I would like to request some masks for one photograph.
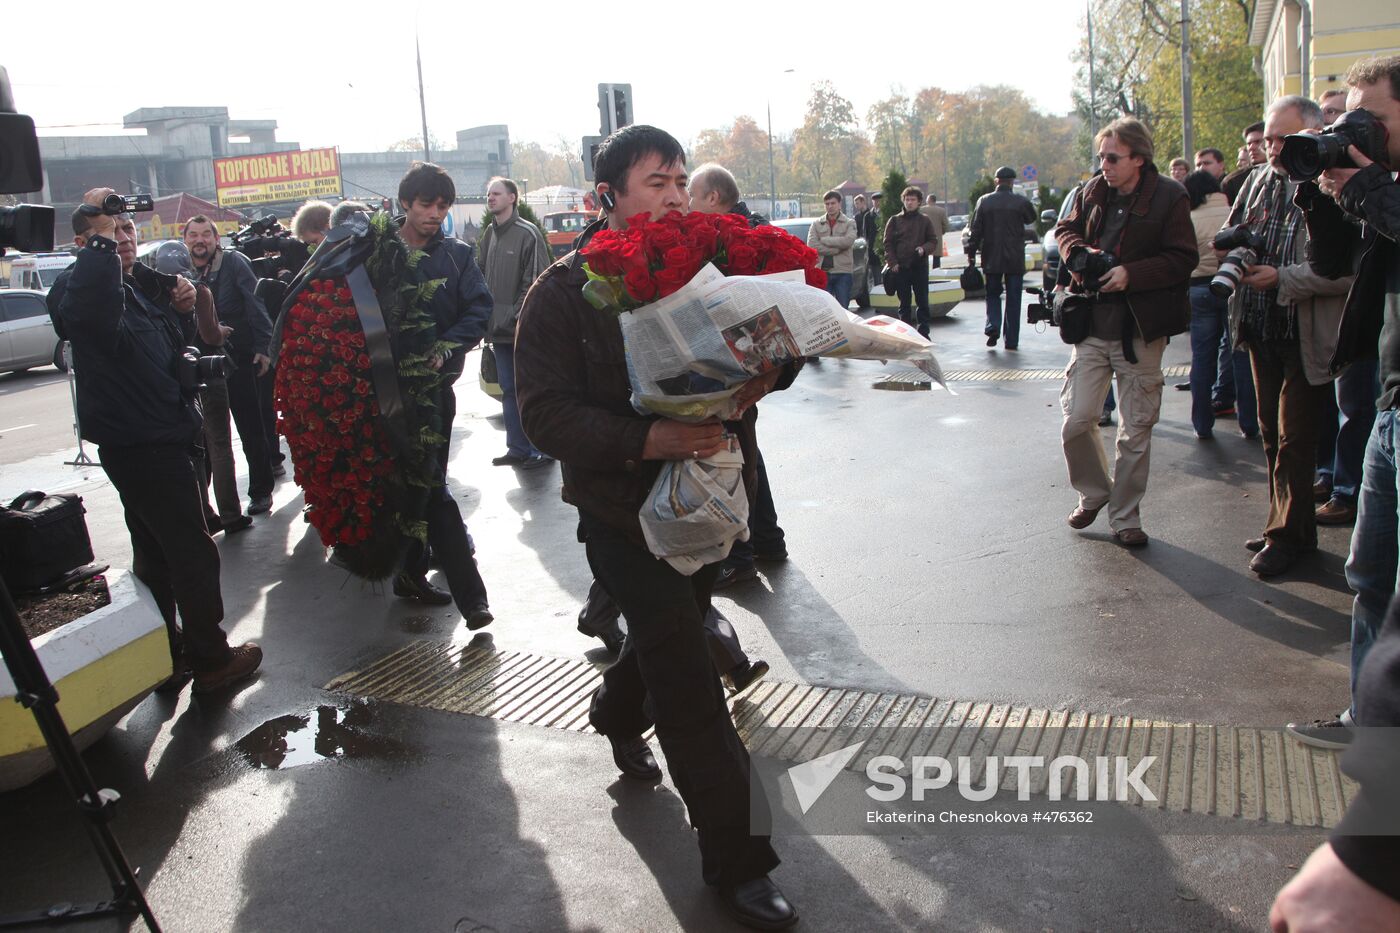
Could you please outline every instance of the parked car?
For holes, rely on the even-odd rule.
[[[1042,284],[1046,293],[1053,291],[1058,277],[1060,261],[1059,247],[1054,234],[1055,225],[1067,215],[1081,186],[1077,185],[1065,196],[1058,212],[1051,210],[1042,211],[1041,220],[1051,225],[1043,239],[1043,251]]]
[[[967,227],[969,219],[969,215],[959,214],[949,216],[950,231],[960,231]]]
[[[864,237],[857,237],[853,247],[853,270],[851,296],[866,294],[868,290],[866,284],[868,273],[867,252],[868,246]],[[774,225],[799,238],[805,243],[812,224],[821,218],[813,217],[801,217],[772,221]]]
[[[32,367],[53,364],[66,371],[61,351],[62,344],[53,328],[43,292],[30,289],[0,289],[0,372],[22,372]]]

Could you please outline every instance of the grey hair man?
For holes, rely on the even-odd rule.
[[[1293,203],[1297,187],[1279,161],[1287,135],[1321,130],[1324,121],[1318,104],[1307,98],[1294,95],[1280,98],[1270,106],[1265,120],[1266,163],[1255,168],[1241,187],[1226,226],[1244,225],[1263,241],[1231,299],[1230,333],[1249,350],[1255,380],[1259,420],[1270,484],[1269,508],[1263,535],[1248,542],[1249,549],[1257,552],[1248,566],[1262,578],[1285,573],[1303,552],[1316,549],[1317,535],[1313,490],[1320,411],[1333,379],[1329,364],[1336,347],[1338,328],[1350,277],[1331,279],[1315,274],[1306,260],[1307,234],[1303,214]]]

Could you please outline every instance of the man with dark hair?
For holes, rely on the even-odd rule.
[[[470,244],[442,233],[441,226],[455,200],[455,185],[446,171],[433,163],[415,162],[399,184],[398,198],[403,213],[398,234],[408,247],[426,253],[416,268],[420,282],[444,280],[432,297],[432,310],[436,320],[439,349],[428,363],[444,375],[438,404],[445,438],[438,451],[442,486],[433,492],[429,507],[429,536],[431,545],[435,527],[451,529],[454,541],[462,517],[447,485],[449,449],[456,408],[454,384],[461,374],[465,355],[484,338],[494,305]],[[450,583],[457,578],[468,581],[448,593],[427,582],[428,550],[415,543],[405,558],[403,571],[394,578],[394,595],[442,606],[457,598],[458,606],[472,624],[474,615],[482,625],[489,621],[485,590],[470,554],[450,556],[439,550]]]
[[[900,301],[899,318],[909,324],[916,324],[920,334],[927,338],[931,321],[928,299],[929,259],[937,247],[938,237],[930,220],[918,211],[923,199],[922,190],[910,185],[902,193],[903,211],[891,217],[884,228],[884,243],[889,273],[895,277],[896,291]],[[911,296],[917,309],[917,322],[910,306]]]
[[[1073,269],[1097,256],[1112,254],[1114,263],[1107,272],[1088,280],[1085,272],[1072,272],[1071,291],[1093,293],[1088,335],[1074,345],[1060,398],[1063,411],[1062,443],[1071,485],[1079,495],[1079,504],[1067,518],[1071,529],[1088,528],[1106,505],[1115,539],[1125,547],[1143,547],[1150,541],[1141,526],[1140,505],[1147,488],[1152,428],[1159,418],[1163,380],[1161,360],[1169,337],[1189,329],[1188,283],[1199,257],[1187,192],[1180,184],[1160,175],[1153,161],[1154,142],[1144,126],[1133,118],[1120,118],[1099,131],[1095,140],[1103,171],[1076,192],[1070,212],[1057,224],[1056,235],[1065,268]],[[1116,376],[1119,390],[1120,421],[1112,479],[1097,424],[1111,380]]]
[[[848,306],[851,295],[853,272],[853,249],[857,235],[854,221],[842,212],[843,198],[839,192],[831,190],[824,195],[825,216],[812,222],[808,232],[807,243],[822,257],[821,264],[828,274],[827,290],[845,310]]]
[[[707,458],[727,445],[723,428],[717,420],[694,425],[638,413],[631,405],[623,338],[616,318],[591,306],[581,293],[587,278],[580,250],[549,267],[531,290],[522,309],[516,337],[517,388],[525,430],[535,444],[561,461],[564,499],[579,508],[580,532],[593,573],[617,602],[627,620],[630,637],[593,698],[589,722],[608,739],[619,770],[628,777],[655,783],[662,775],[642,735],[653,726],[698,836],[705,881],[716,886],[725,908],[741,922],[762,929],[782,929],[796,922],[796,913],[767,875],[779,862],[767,836],[750,832],[751,809],[761,817],[767,800],[751,791],[748,753],[734,728],[706,643],[704,625],[717,563],[686,577],[648,551],[637,516],[664,461]],[[657,219],[672,211],[686,212],[689,202],[683,147],[669,134],[652,126],[631,125],[608,137],[599,147],[594,168],[598,198],[606,214],[580,236],[580,249],[603,227],[620,230],[637,214]],[[779,384],[781,369],[751,380],[735,397],[743,410]]]
[[[1015,169],[1003,165],[995,172],[996,190],[979,198],[974,208],[967,251],[968,266],[975,266],[978,252],[983,252],[983,268],[986,275],[986,316],[984,330],[987,347],[995,347],[1004,327],[1006,350],[1016,350],[1018,346],[1021,300],[1025,273],[1025,225],[1035,222],[1035,208],[1028,198],[1014,192]],[[1004,289],[1006,296],[1005,316],[1003,321],[1001,297]]]
[[[1209,173],[1216,179],[1217,183],[1221,182],[1225,176],[1225,156],[1219,149],[1211,148],[1206,148],[1198,151],[1195,155],[1195,169]]]
[[[272,324],[267,311],[256,293],[257,278],[248,259],[238,252],[222,249],[218,231],[211,219],[199,214],[186,222],[182,234],[193,263],[196,281],[210,287],[220,322],[231,329],[223,347],[233,369],[227,376],[228,407],[237,429],[249,473],[249,514],[256,515],[271,511],[276,453],[279,449],[276,436],[268,437],[261,396],[263,386],[258,379],[269,371]]]
[[[1267,157],[1264,142],[1264,122],[1260,121],[1249,126],[1242,132],[1243,144],[1238,151],[1237,168],[1226,176],[1221,183],[1222,189],[1233,206],[1240,189],[1255,167],[1267,163]]]
[[[191,333],[187,321],[199,291],[182,277],[172,288],[136,260],[137,229],[130,215],[108,216],[100,209],[111,188],[96,188],[84,194],[86,225],[79,235],[85,238],[61,297],[55,322],[61,335],[72,342],[77,382],[77,405],[84,439],[98,446],[100,463],[120,495],[132,540],[133,574],[149,587],[166,624],[174,662],[173,684],[178,686],[191,669],[197,694],[220,690],[252,675],[261,663],[262,650],[253,642],[231,649],[220,624],[223,619],[219,553],[205,527],[200,491],[190,453],[202,425],[193,392],[181,388],[177,359]],[[216,326],[208,304],[204,326]]]
[[[1327,195],[1308,211],[1310,227],[1319,213],[1334,202],[1347,216],[1336,222],[1342,231],[1361,221],[1362,241],[1355,249],[1343,236],[1320,234],[1313,238],[1312,268],[1325,276],[1356,274],[1346,299],[1332,365],[1336,369],[1378,356],[1381,393],[1376,402],[1377,412],[1365,451],[1363,474],[1346,573],[1347,583],[1355,593],[1351,632],[1351,705],[1337,717],[1288,724],[1287,730],[1301,741],[1319,747],[1340,748],[1352,740],[1352,725],[1381,725],[1358,718],[1358,676],[1381,627],[1397,585],[1397,567],[1400,563],[1400,507],[1397,503],[1397,411],[1400,407],[1400,188],[1389,172],[1400,163],[1400,54],[1358,61],[1346,74],[1348,111],[1365,110],[1388,129],[1387,150],[1372,158],[1350,146],[1346,152],[1360,169],[1328,169],[1319,183]]]
[[[550,262],[549,248],[538,227],[522,218],[517,209],[519,189],[511,179],[499,177],[490,180],[487,191],[487,208],[490,218],[482,237],[478,259],[494,301],[488,335],[495,357],[501,390],[507,449],[506,453],[492,460],[493,465],[506,465],[532,469],[546,466],[553,461],[533,446],[521,427],[515,389],[513,350],[515,329],[521,305],[530,286]]]
[[[1293,204],[1296,187],[1279,161],[1285,136],[1321,128],[1321,113],[1315,102],[1300,96],[1286,96],[1272,103],[1267,113],[1265,138],[1268,163],[1258,167],[1242,186],[1226,226],[1245,224],[1265,241],[1255,264],[1249,266],[1231,300],[1231,335],[1248,349],[1256,388],[1259,422],[1270,482],[1269,510],[1263,534],[1245,545],[1255,553],[1248,567],[1262,578],[1284,573],[1303,552],[1316,549],[1317,533],[1313,491],[1319,416],[1333,377],[1329,369],[1349,278],[1331,280],[1312,271],[1306,259],[1307,237],[1302,214]]]
[[[866,239],[866,254],[867,272],[860,291],[854,296],[859,307],[864,308],[870,306],[870,289],[878,283],[875,266],[875,252],[878,227],[878,211],[870,207],[866,196],[862,194],[855,197],[853,205],[857,236]]]

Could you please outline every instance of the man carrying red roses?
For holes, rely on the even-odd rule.
[[[765,810],[766,800],[751,800],[748,754],[734,728],[706,644],[703,623],[717,569],[712,563],[688,578],[648,552],[637,515],[665,461],[708,457],[726,445],[720,423],[688,424],[638,413],[632,406],[621,328],[615,316],[594,308],[582,295],[588,274],[577,251],[546,270],[531,289],[522,309],[516,336],[517,395],[526,434],[544,452],[561,460],[565,499],[577,507],[590,568],[619,604],[628,622],[630,637],[593,699],[589,721],[609,739],[618,768],[627,776],[656,782],[662,774],[641,735],[654,724],[673,776],[698,832],[705,881],[716,886],[725,908],[741,922],[763,929],[781,929],[796,922],[796,912],[767,875],[779,862],[767,836],[750,833],[750,809]],[[637,214],[656,219],[688,207],[684,150],[672,136],[653,127],[634,124],[605,139],[594,162],[598,195],[608,217],[585,230],[580,246],[605,227],[620,231]],[[776,386],[780,370],[748,382],[736,397],[743,409]],[[647,257],[623,257],[617,269],[593,271],[613,275],[650,267]]]

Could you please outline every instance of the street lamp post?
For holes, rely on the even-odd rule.
[[[774,151],[771,112],[771,92],[766,106],[767,114],[767,125],[770,171],[770,209],[769,216],[770,220],[775,219],[776,215],[776,186],[774,160]],[[793,73],[796,69],[784,69],[783,74]]]

